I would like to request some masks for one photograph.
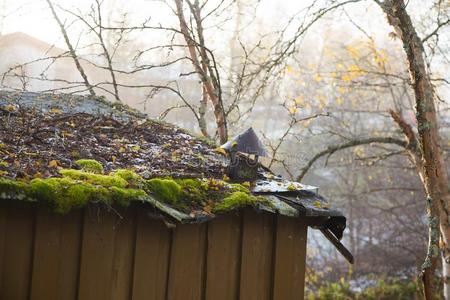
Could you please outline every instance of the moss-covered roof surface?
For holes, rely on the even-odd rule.
[[[91,202],[98,202],[110,206],[127,206],[132,200],[147,203],[166,216],[182,222],[197,222],[209,219],[218,214],[248,206],[261,210],[295,217],[302,216],[316,217],[324,221],[318,225],[324,225],[340,239],[345,226],[345,219],[338,211],[330,209],[327,202],[310,187],[284,180],[261,165],[258,170],[259,179],[253,182],[231,183],[226,175],[227,158],[216,152],[213,143],[193,135],[175,126],[149,119],[144,115],[123,105],[113,105],[100,98],[59,94],[18,93],[2,91],[0,95],[0,199],[9,200],[42,201],[51,205],[55,211],[63,213]]]

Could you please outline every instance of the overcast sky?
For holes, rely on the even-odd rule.
[[[2,34],[13,33],[11,32],[21,31],[48,42],[59,46],[65,48],[59,30],[51,16],[46,3],[44,0],[0,0],[3,4],[2,5],[3,14],[6,15],[2,28]],[[270,0],[262,0],[257,10],[258,18],[269,22],[283,24],[283,20],[287,22],[290,14],[301,11],[311,1],[296,1],[284,0],[280,1]],[[388,27],[383,20],[378,8],[374,7],[373,3],[367,2],[363,4],[347,6],[346,11],[364,27],[368,29],[370,33],[376,35],[380,34],[385,34]],[[172,17],[170,13],[160,1],[144,0],[128,0],[123,2],[126,9],[132,11],[133,14],[143,18],[148,15],[152,16],[154,22],[164,22]],[[93,0],[54,0],[53,2],[67,8],[76,5],[82,8],[87,8]],[[346,15],[344,15],[341,20],[333,20],[341,25],[348,22]],[[377,23],[377,27],[372,25]]]

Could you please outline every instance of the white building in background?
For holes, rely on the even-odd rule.
[[[21,32],[12,33],[0,36],[0,73],[3,79],[1,83],[2,88],[23,89],[30,91],[34,91],[51,90],[67,86],[67,84],[53,80],[60,79],[72,81],[77,79],[73,64],[69,58],[61,58],[54,61],[54,58],[64,56],[65,50],[54,46]]]
[[[24,90],[34,92],[78,92],[87,93],[86,88],[73,60],[69,55],[67,50],[60,48],[22,32],[16,32],[0,36],[0,88],[7,89]],[[195,76],[189,77],[179,77],[180,71],[175,65],[164,69],[158,68],[143,72],[128,74],[116,73],[117,82],[125,85],[138,86],[149,84],[164,86],[169,82],[177,81],[177,85],[185,98],[196,106],[201,98],[201,88],[199,80]],[[119,95],[123,102],[133,107],[146,112],[151,116],[156,117],[170,107],[178,106],[183,104],[175,93],[162,90],[152,99],[146,99],[151,89],[146,87],[135,88],[119,87]],[[109,71],[98,67],[82,59],[81,64],[92,86],[100,83],[100,88],[95,88],[96,94],[105,96],[109,101],[114,101],[113,90]],[[166,120],[184,127],[197,130],[197,125],[191,111],[186,108],[179,108],[171,111]],[[88,56],[89,60],[96,59],[96,65],[107,65],[99,58]],[[209,123],[211,128],[215,127],[212,118]]]

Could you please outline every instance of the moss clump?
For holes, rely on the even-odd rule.
[[[202,181],[197,179],[179,179],[174,181],[181,186],[181,201],[188,203],[199,203],[203,202],[207,200],[207,193],[208,185]]]
[[[165,179],[155,178],[147,181],[147,185],[149,189],[158,199],[162,201],[170,204],[174,206],[185,206],[180,203],[182,192],[182,187],[176,182],[172,179]]]
[[[73,208],[83,207],[90,202],[101,203],[111,205],[128,206],[131,201],[136,200],[144,201],[148,195],[145,189],[149,188],[162,201],[174,204],[180,208],[187,207],[181,201],[184,195],[190,194],[193,198],[200,194],[195,194],[196,187],[200,186],[200,181],[188,181],[180,180],[183,184],[183,188],[173,180],[169,179],[156,179],[147,181],[133,171],[127,170],[119,170],[108,175],[104,175],[87,172],[79,170],[68,169],[64,169],[59,171],[63,178],[36,178],[28,182],[8,179],[4,178],[0,178],[0,199],[28,200],[33,201],[42,201],[51,205],[56,212],[63,213],[67,213]]]
[[[103,187],[99,187],[88,183],[81,183],[69,178],[53,178],[43,179],[37,178],[39,179],[33,179],[30,183],[30,191],[34,198],[50,203],[54,208],[55,211],[61,213],[65,213],[69,211],[73,208],[77,208],[85,206],[89,200],[93,200],[107,202],[108,196],[107,198],[108,193],[107,189]]]
[[[223,199],[220,203],[216,204],[213,210],[213,212],[217,213],[229,211],[235,209],[240,208],[251,205],[255,205],[257,201],[256,197],[245,192],[239,191],[237,191],[232,193],[228,196]]]
[[[112,202],[124,207],[127,207],[131,201],[135,200],[142,199],[147,196],[147,194],[144,190],[138,189],[127,189],[116,187],[115,186],[110,188]]]
[[[127,186],[128,182],[124,179],[118,176],[108,175],[103,175],[90,173],[78,170],[68,169],[63,169],[58,172],[64,177],[82,181],[96,185],[100,185],[105,187],[109,187],[114,186],[123,188]]]
[[[102,164],[95,160],[89,159],[81,159],[76,161],[75,160],[75,164],[79,166],[83,171],[91,173],[99,174],[103,174],[104,169],[103,168]]]
[[[145,184],[145,180],[140,176],[133,171],[125,169],[120,169],[116,171],[111,175],[124,179],[128,182],[130,186],[134,187],[143,188]]]
[[[245,193],[250,194],[250,190],[248,188],[241,184],[233,183],[234,184],[230,184],[231,190],[233,192],[241,192]]]
[[[28,186],[25,182],[3,178],[0,178],[0,198],[3,199],[11,199],[24,200],[28,198],[29,198],[29,190]]]
[[[56,212],[62,213],[66,213],[73,208],[77,208],[85,206],[89,202],[96,202],[111,205],[116,204],[122,206],[128,206],[131,201],[141,199],[147,195],[144,190],[134,189],[129,189],[116,186],[112,186],[108,187],[96,185],[86,182],[82,182],[69,178],[61,178],[33,179],[30,183],[30,193],[33,198],[50,203]]]

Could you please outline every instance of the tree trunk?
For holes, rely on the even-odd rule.
[[[408,14],[403,0],[387,0],[379,4],[387,16],[389,24],[393,26],[397,34],[403,43],[403,47],[406,54],[411,78],[411,82],[414,90],[415,97],[419,138],[421,148],[423,165],[423,173],[426,191],[432,211],[436,211],[440,232],[442,243],[441,255],[443,268],[444,293],[445,299],[450,299],[450,255],[449,246],[450,238],[449,215],[448,207],[450,201],[450,197],[448,185],[448,178],[439,143],[439,136],[436,109],[434,103],[434,91],[430,81],[424,58],[424,49],[423,44],[416,31]],[[434,249],[430,255],[439,255],[438,249]],[[433,299],[433,293],[427,293],[425,296],[429,299]],[[426,268],[431,265],[425,265]]]
[[[431,198],[427,198],[426,206],[428,221],[428,234],[429,236],[426,257],[422,266],[421,278],[423,283],[425,299],[434,299],[436,294],[435,277],[435,272],[438,262],[439,251],[438,247],[439,235],[439,231],[438,224],[439,216],[436,210],[438,206],[433,203]],[[415,166],[426,191],[425,171],[423,161],[423,155],[419,140],[417,138],[412,128],[399,113],[391,110],[390,113],[393,119],[398,125],[407,139],[407,149],[411,163]]]
[[[197,31],[200,40],[199,44],[196,43],[190,31],[184,16],[182,0],[175,0],[177,13],[180,25],[180,31],[185,39],[191,60],[195,70],[199,75],[204,89],[213,106],[213,109],[217,126],[217,130],[219,137],[221,143],[225,143],[228,139],[227,124],[219,87],[217,85],[218,80],[213,72],[206,53],[206,49],[204,44],[203,31],[201,24],[201,18],[196,8],[190,3],[192,12],[197,25]],[[199,47],[200,51],[197,51],[197,47]]]

